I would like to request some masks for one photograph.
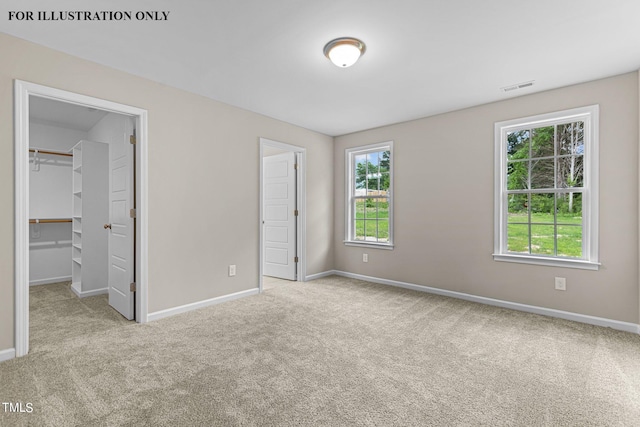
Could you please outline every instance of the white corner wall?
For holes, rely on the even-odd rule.
[[[87,138],[88,133],[85,131],[60,126],[49,123],[45,123],[38,120],[30,120],[29,129],[30,147],[65,152],[69,152],[74,145],[79,141]]]
[[[87,134],[87,139],[91,141],[100,142],[108,144],[118,143],[122,141],[128,127],[127,123],[133,119],[122,114],[112,113],[108,113],[89,130]]]
[[[30,285],[39,285],[67,281],[71,280],[71,223],[49,224],[30,224],[29,261],[29,277]]]

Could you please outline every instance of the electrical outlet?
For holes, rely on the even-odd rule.
[[[555,289],[557,290],[566,291],[566,278],[560,277],[555,277]]]
[[[236,265],[229,265],[228,272],[229,276],[235,276],[236,274]]]
[[[367,253],[363,253],[363,262],[367,263],[368,261],[368,255]]]

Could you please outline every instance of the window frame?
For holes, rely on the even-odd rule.
[[[391,250],[394,248],[393,231],[393,204],[394,161],[393,141],[385,142],[350,148],[345,149],[345,240],[342,242],[347,246],[358,246],[362,247],[386,249]],[[388,218],[388,242],[385,243],[360,240],[355,240],[354,233],[355,214],[352,203],[356,186],[355,171],[355,156],[380,151],[390,151],[389,173]]]
[[[595,270],[599,270],[599,242],[598,229],[599,217],[598,204],[599,182],[599,104],[499,122],[494,125],[495,148],[494,219],[494,247],[493,260],[549,266]],[[582,204],[582,258],[576,258],[508,252],[507,241],[508,208],[507,177],[507,136],[510,132],[568,123],[582,120],[584,124],[584,136]]]

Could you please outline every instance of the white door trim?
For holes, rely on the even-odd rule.
[[[261,137],[259,140],[260,143],[259,160],[260,165],[259,170],[259,224],[259,291],[263,292],[263,241],[264,237],[263,222],[264,218],[263,205],[263,164],[262,160],[265,146],[271,147],[286,151],[291,151],[295,153],[298,161],[297,178],[297,198],[299,215],[297,221],[297,249],[299,260],[297,272],[297,281],[304,282],[306,275],[306,149],[302,147],[297,146],[276,141]]]
[[[148,150],[147,111],[143,109],[19,80],[14,80],[14,87],[15,202],[15,300],[14,311],[16,357],[27,355],[29,348],[29,182],[28,156],[29,142],[29,96],[35,96],[94,108],[135,117],[137,137],[137,221],[136,250],[137,254],[136,269],[137,273],[136,322],[146,323],[148,318],[147,282],[148,272]]]

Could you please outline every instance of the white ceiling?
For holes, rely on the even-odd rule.
[[[46,46],[271,117],[334,136],[623,73],[640,69],[640,0],[311,0],[62,0],[3,0],[0,6],[0,31]],[[8,21],[8,10],[52,11],[83,10],[170,11],[168,22],[80,22]],[[338,69],[323,56],[322,47],[331,39],[343,36],[359,37],[367,44],[366,54],[352,68]],[[535,86],[505,94],[500,88],[535,79]]]
[[[105,111],[81,106],[69,103],[38,97],[31,96],[29,100],[29,118],[34,122],[69,128],[84,131],[88,131],[108,113]]]

